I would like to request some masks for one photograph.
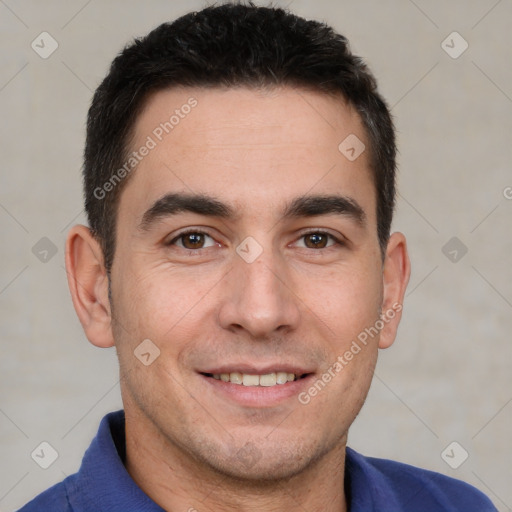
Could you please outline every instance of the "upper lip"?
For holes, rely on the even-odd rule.
[[[207,369],[203,370],[199,370],[199,373],[214,374],[228,374],[236,372],[253,375],[263,375],[281,372],[292,373],[299,376],[304,374],[313,373],[313,370],[307,368],[302,366],[286,363],[267,364],[259,366],[253,364],[241,363],[235,363],[231,364],[225,364]]]

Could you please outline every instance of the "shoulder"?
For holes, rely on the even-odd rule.
[[[43,511],[62,512],[72,512],[73,510],[69,502],[66,488],[67,478],[65,481],[58,483],[37,496],[17,511],[20,512],[39,512]]]
[[[370,486],[373,492],[375,509],[384,510],[378,507],[391,502],[397,504],[399,511],[418,512],[433,510],[442,510],[446,512],[498,512],[491,501],[480,491],[474,487],[460,480],[438,473],[395,461],[364,456],[347,447],[347,471],[353,481],[351,487],[356,494],[359,484]]]

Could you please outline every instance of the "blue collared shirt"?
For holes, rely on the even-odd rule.
[[[475,488],[461,481],[433,472],[389,460],[365,457],[347,447],[345,469],[345,489],[349,512],[498,512],[488,498]],[[79,471],[41,494],[22,508],[19,512],[166,512],[144,493],[131,478],[124,465],[125,449],[124,412],[119,410],[104,417],[97,434],[85,454]]]

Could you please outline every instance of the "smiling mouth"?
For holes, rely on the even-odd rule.
[[[257,374],[250,374],[238,372],[233,372],[229,373],[214,374],[210,373],[200,373],[204,376],[229,383],[246,386],[254,386],[269,387],[278,385],[282,385],[307,377],[309,373],[298,374],[283,372],[277,372],[259,375]]]

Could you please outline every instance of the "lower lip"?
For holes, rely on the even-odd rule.
[[[310,385],[310,381],[313,377],[312,373],[298,380],[288,382],[284,384],[277,384],[273,386],[245,386],[242,384],[235,384],[216,379],[199,374],[216,392],[225,396],[243,406],[252,407],[270,407],[278,405],[284,401],[293,397],[297,397],[299,393]]]

